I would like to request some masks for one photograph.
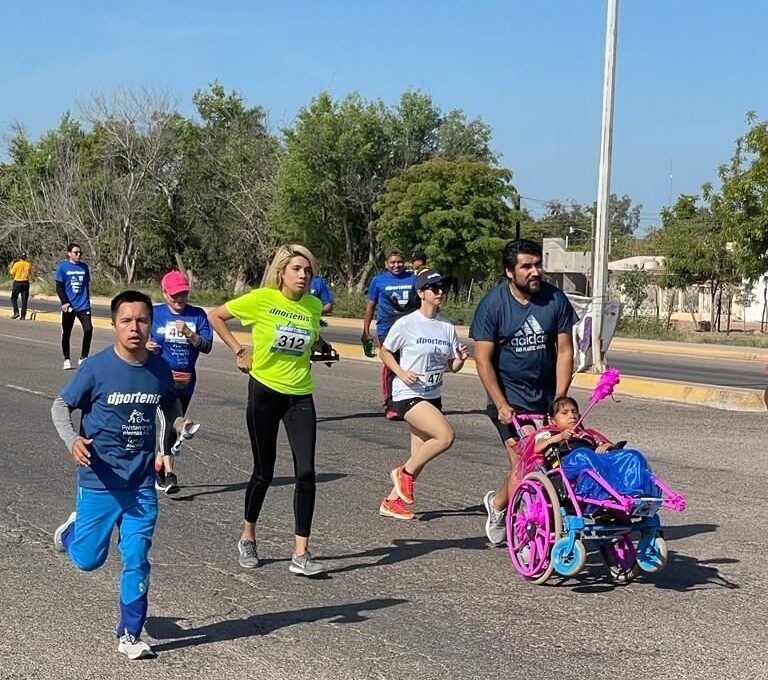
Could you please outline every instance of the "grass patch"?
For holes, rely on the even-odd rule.
[[[128,289],[137,290],[146,294],[156,303],[164,301],[162,291],[158,283],[136,282],[130,285],[120,285],[116,286],[102,277],[93,277],[90,284],[90,293],[92,297],[102,297],[111,298],[121,291]],[[217,306],[233,298],[234,294],[231,290],[216,288],[203,288],[193,287],[190,298],[192,304],[207,307]],[[34,279],[30,287],[31,295],[43,295],[56,296],[55,284],[52,279]],[[0,288],[10,290],[12,286],[12,280],[8,277],[1,277],[0,282]]]
[[[653,317],[647,317],[639,316],[635,318],[627,317],[621,318],[618,324],[615,336],[641,339],[675,341],[684,341],[686,334],[674,328],[667,329],[662,322]]]
[[[691,343],[761,348],[768,348],[768,336],[758,333],[746,333],[733,329],[730,334],[720,333],[685,331],[674,328],[666,329],[663,323],[652,317],[644,317],[640,316],[636,318],[622,318],[617,327],[616,336],[620,337],[653,340],[685,342]]]

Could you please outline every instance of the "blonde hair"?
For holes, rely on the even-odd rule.
[[[310,263],[313,277],[317,275],[319,271],[318,263],[314,255],[304,246],[297,244],[282,245],[278,248],[272,260],[264,273],[261,283],[261,287],[266,287],[276,289],[280,289],[282,284],[283,274],[291,259],[298,256],[303,257]]]

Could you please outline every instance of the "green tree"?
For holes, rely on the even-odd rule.
[[[418,92],[405,92],[396,107],[387,107],[379,100],[368,102],[355,92],[336,102],[328,93],[322,93],[299,112],[293,125],[285,131],[285,156],[279,172],[275,219],[281,232],[308,245],[318,255],[325,271],[344,282],[349,289],[362,289],[381,256],[381,245],[372,226],[377,216],[375,204],[387,181],[413,165],[444,156],[451,157],[461,153],[487,161],[494,160],[489,148],[490,128],[479,120],[467,121],[462,111],[455,110],[444,114],[428,95]]]
[[[741,277],[733,251],[729,245],[726,232],[710,206],[698,205],[698,196],[681,195],[675,205],[662,211],[662,227],[651,237],[664,259],[666,273],[662,281],[664,287],[682,290],[695,285],[708,285],[713,316],[713,329],[719,328],[724,289],[728,286],[738,286],[741,282]]]
[[[457,275],[490,274],[497,268],[498,254],[503,243],[514,237],[515,211],[509,206],[515,194],[510,171],[491,166],[489,162],[464,157],[454,160],[437,158],[412,166],[400,175],[389,180],[376,205],[379,216],[375,223],[379,242],[411,250],[421,248],[426,251],[430,263],[445,273]]]
[[[162,192],[163,216],[160,227],[164,232],[162,239],[167,257],[181,266],[194,272],[209,284],[232,287],[237,291],[258,280],[280,236],[274,228],[270,214],[275,198],[276,179],[281,153],[278,140],[268,130],[264,108],[257,106],[249,106],[237,92],[227,92],[221,84],[213,82],[207,90],[198,90],[192,97],[200,120],[187,119],[179,122],[175,148],[176,162],[157,184]]]
[[[750,111],[747,115],[748,131],[736,141],[736,147],[730,162],[719,167],[721,186],[720,193],[715,193],[710,184],[705,185],[704,192],[723,227],[733,250],[740,272],[745,280],[754,285],[768,270],[768,121],[758,121],[755,113]],[[768,320],[768,287],[763,286],[763,328]]]
[[[631,307],[633,318],[637,318],[640,309],[645,301],[648,297],[648,288],[652,282],[652,278],[649,272],[636,267],[633,269],[624,271],[620,274],[618,284],[622,294],[629,300]]]
[[[522,235],[533,240],[540,241],[544,238],[568,238],[570,250],[588,250],[592,249],[593,230],[596,214],[596,203],[584,205],[574,201],[567,203],[554,199],[545,204],[545,213],[537,219],[524,219],[522,226]],[[609,197],[609,235],[612,259],[620,259],[635,254],[636,246],[633,235],[639,225],[642,206],[638,204],[633,206],[631,197],[625,195],[620,197],[612,193]]]

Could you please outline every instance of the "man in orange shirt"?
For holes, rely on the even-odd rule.
[[[9,273],[13,279],[13,285],[11,299],[13,310],[13,319],[25,320],[26,316],[30,285],[31,271],[31,264],[27,258],[26,253],[20,253],[19,257],[14,259],[9,267]],[[19,315],[18,300],[21,295],[21,312]]]

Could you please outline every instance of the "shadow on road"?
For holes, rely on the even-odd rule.
[[[371,612],[407,603],[405,599],[383,598],[354,603],[314,607],[270,613],[260,614],[241,619],[222,621],[194,628],[183,629],[176,622],[183,620],[170,617],[148,617],[145,626],[146,632],[156,640],[172,640],[152,646],[156,652],[169,651],[197,645],[234,640],[257,635],[267,635],[277,630],[294,625],[328,619],[330,623],[343,624],[365,622],[369,617],[362,612]]]
[[[329,570],[328,574],[349,572],[367,568],[384,566],[422,557],[437,551],[454,549],[473,550],[484,550],[489,548],[486,537],[481,537],[436,540],[426,539],[397,539],[390,545],[384,546],[361,552],[334,556],[325,556],[320,559],[327,562],[334,560],[349,560],[380,557],[376,562],[353,564]]]
[[[483,505],[473,505],[465,508],[457,509],[444,509],[428,511],[420,513],[416,513],[419,521],[429,521],[444,517],[467,516],[485,516],[486,512]]]
[[[713,524],[689,524],[687,525],[678,525],[672,526],[666,525],[662,527],[664,537],[668,540],[679,540],[706,533],[712,533],[717,531],[719,525]]]
[[[739,560],[727,558],[701,560],[670,549],[668,563],[664,570],[657,574],[640,574],[633,583],[639,586],[652,586],[660,589],[684,592],[718,589],[739,589],[740,585],[722,576],[716,565],[738,564]],[[571,589],[579,593],[600,593],[623,587],[633,588],[633,584],[623,585],[614,583],[609,577],[605,567],[600,560],[587,564],[584,572],[575,578],[580,582]],[[555,579],[551,582],[555,585],[559,582]]]
[[[201,488],[208,490],[187,494],[177,494],[169,497],[174,501],[191,501],[198,497],[203,496],[223,493],[227,493],[246,490],[249,482],[238,482],[240,483],[214,485],[210,484],[200,485],[183,485],[182,490]],[[316,476],[316,483],[325,483],[335,481],[348,476],[343,473],[318,473]],[[294,477],[283,476],[274,478],[271,486],[284,486],[293,484],[296,481]]]

